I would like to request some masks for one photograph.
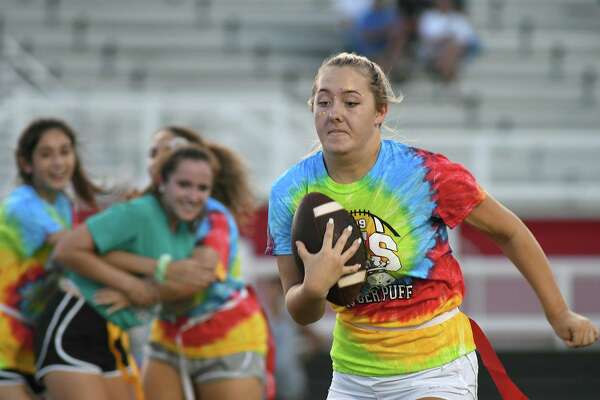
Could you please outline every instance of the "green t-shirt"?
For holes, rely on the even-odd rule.
[[[180,223],[175,231],[170,228],[167,216],[156,198],[152,195],[146,195],[127,202],[117,204],[89,218],[86,223],[94,241],[97,250],[100,255],[117,250],[157,259],[163,254],[169,254],[176,260],[190,257],[195,244],[195,234],[193,228],[188,224]],[[155,316],[157,310],[153,308],[145,308],[129,307],[109,315],[106,306],[97,305],[93,300],[95,292],[104,286],[96,282],[73,272],[69,272],[68,276],[81,292],[88,302],[105,318],[125,329],[145,323]]]

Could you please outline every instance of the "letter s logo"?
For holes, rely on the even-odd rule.
[[[388,261],[386,266],[386,270],[391,271],[398,271],[402,266],[398,257],[394,252],[397,251],[397,245],[390,236],[376,232],[369,236],[368,242],[370,251],[375,255],[381,257],[385,257]]]

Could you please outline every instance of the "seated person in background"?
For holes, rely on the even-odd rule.
[[[405,28],[407,42],[410,43],[416,42],[418,34],[418,22],[421,16],[427,9],[431,8],[433,0],[397,0],[397,7],[398,11],[401,16]]]
[[[373,0],[334,0],[332,3],[332,7],[334,12],[339,21],[339,23],[344,30],[351,29],[357,19],[367,12],[372,7]]]
[[[374,0],[370,8],[357,18],[352,36],[352,51],[368,57],[379,63],[386,72],[390,72],[395,67],[397,67],[402,58],[405,45],[405,32],[403,22],[397,11],[393,2],[386,0]]]
[[[451,82],[457,77],[461,61],[470,56],[476,54],[480,47],[479,40],[466,16],[457,10],[455,0],[436,0],[434,8],[424,13],[420,19],[418,28],[420,45],[420,57],[436,76],[445,82]]]
[[[332,10],[335,18],[342,43],[342,48],[349,51],[353,48],[354,36],[357,20],[370,9],[373,0],[334,0],[332,3]]]

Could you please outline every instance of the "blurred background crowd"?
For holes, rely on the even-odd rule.
[[[395,89],[405,100],[391,111],[387,123],[389,135],[419,147],[437,150],[468,166],[485,188],[524,218],[549,255],[563,293],[574,308],[600,323],[600,111],[598,80],[600,64],[600,1],[594,0],[106,0],[3,0],[0,4],[0,142],[0,175],[3,194],[12,187],[16,173],[12,154],[18,134],[33,117],[52,116],[65,119],[80,132],[84,160],[98,182],[143,187],[150,136],[161,126],[174,124],[192,126],[208,138],[234,148],[244,156],[251,171],[255,194],[263,206],[257,211],[254,223],[246,229],[244,268],[267,307],[279,347],[277,372],[281,399],[321,398],[331,375],[328,359],[330,319],[304,329],[294,324],[285,311],[274,260],[263,255],[266,238],[266,201],[272,180],[313,148],[316,140],[306,102],[316,70],[324,57],[340,50],[356,51],[378,61],[390,76]],[[510,374],[527,390],[545,399],[592,398],[600,392],[600,379],[595,366],[600,359],[598,344],[587,351],[567,352],[553,336],[531,291],[495,248],[464,227],[452,236],[467,282],[466,311],[483,327],[506,360]],[[549,358],[560,358],[554,370],[541,370]],[[494,398],[488,394],[485,379],[480,390],[482,398]]]

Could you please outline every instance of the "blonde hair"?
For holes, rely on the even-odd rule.
[[[313,82],[311,97],[308,100],[308,104],[312,112],[317,88],[317,82],[323,70],[328,67],[349,67],[354,68],[366,77],[369,81],[369,86],[374,97],[376,109],[380,111],[384,105],[389,105],[389,103],[400,103],[403,97],[395,95],[389,80],[379,65],[365,57],[352,53],[342,52],[327,59],[322,63],[318,70]]]

